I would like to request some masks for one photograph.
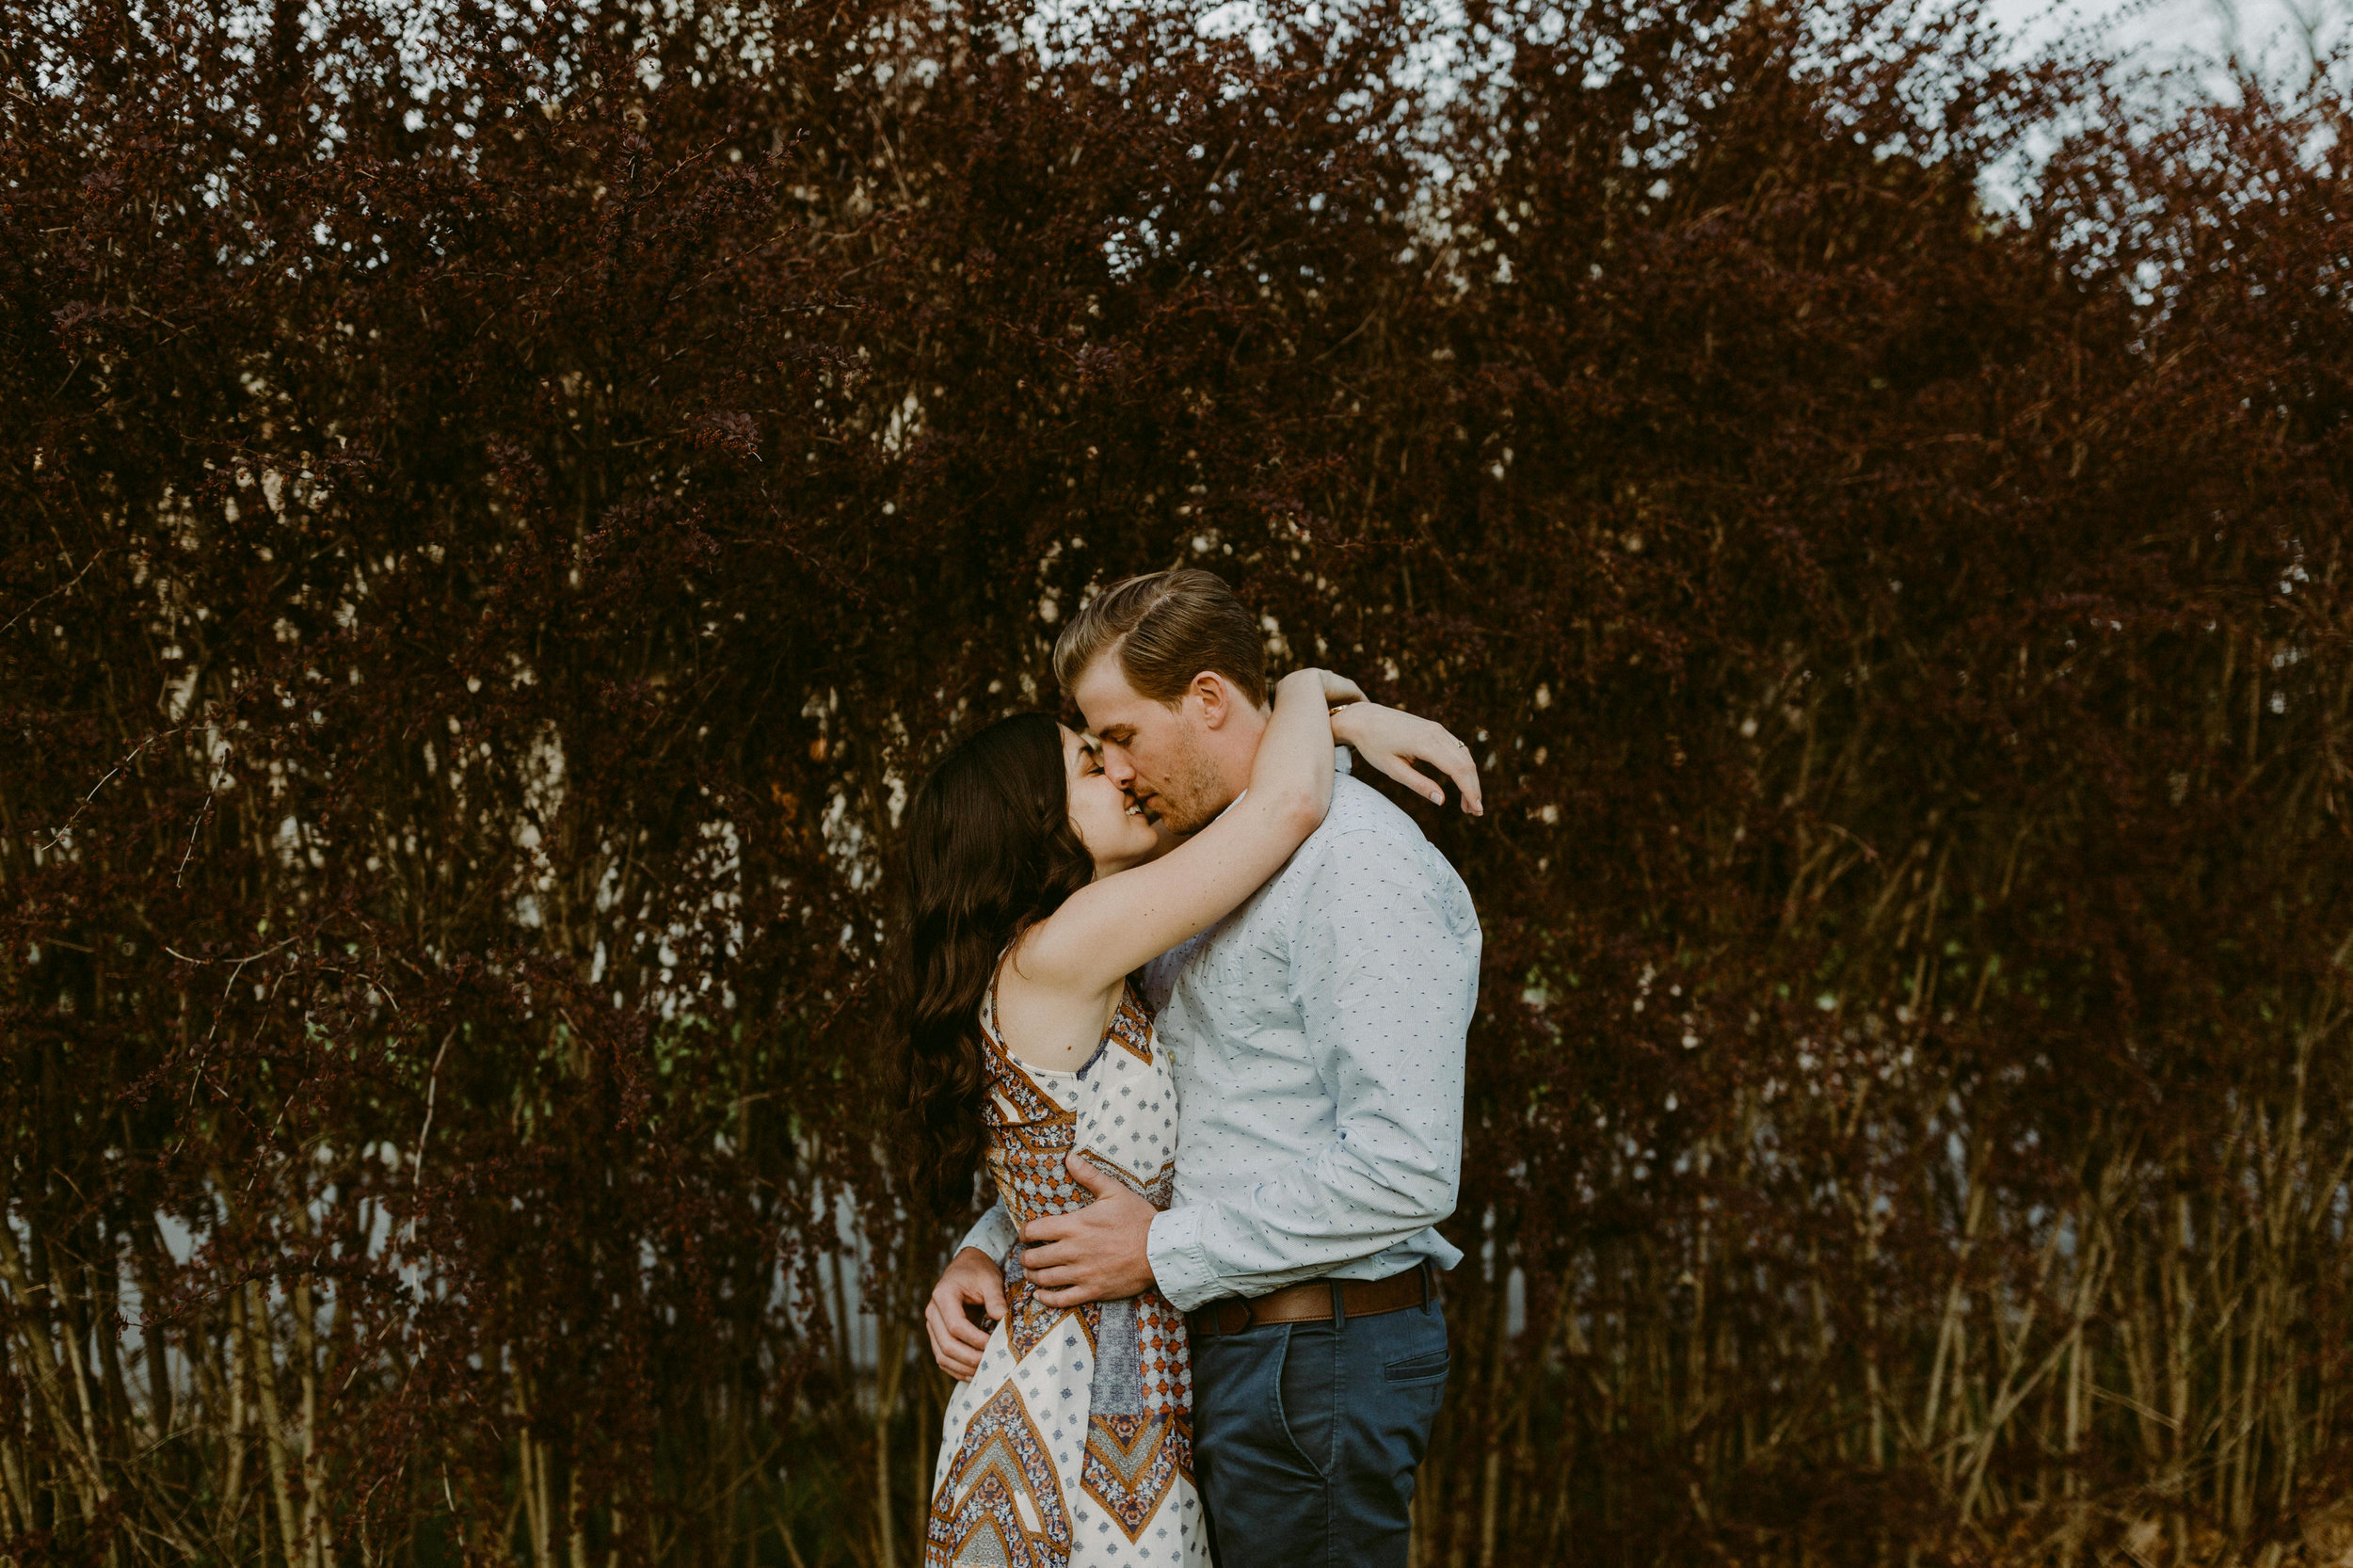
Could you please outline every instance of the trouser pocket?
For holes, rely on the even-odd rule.
[[[1313,1429],[1295,1438],[1292,1416],[1308,1426],[1312,1399],[1304,1380],[1290,1394],[1297,1410],[1287,1409],[1284,1386],[1286,1368],[1297,1379],[1306,1359],[1292,1361],[1292,1325],[1265,1325],[1235,1335],[1195,1338],[1193,1349],[1196,1472],[1220,1568],[1323,1568],[1329,1560],[1329,1485],[1310,1457]],[[1330,1425],[1328,1400],[1320,1424],[1328,1444]]]
[[[1288,1324],[1280,1366],[1273,1386],[1275,1424],[1304,1464],[1318,1478],[1328,1478],[1335,1460],[1340,1382],[1337,1363],[1337,1336],[1329,1323]]]

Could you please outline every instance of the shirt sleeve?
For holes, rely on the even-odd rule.
[[[1459,1188],[1466,1033],[1475,1007],[1481,936],[1465,889],[1433,849],[1385,832],[1362,830],[1337,838],[1307,886],[1290,942],[1290,1002],[1298,1011],[1313,1064],[1337,1110],[1330,1136],[1238,1197],[1188,1206],[1160,1214],[1152,1224],[1147,1255],[1160,1290],[1183,1311],[1228,1295],[1257,1295],[1374,1255],[1449,1217]]]
[[[1016,1230],[1000,1200],[987,1210],[959,1242],[957,1252],[968,1248],[980,1250],[1001,1266],[1017,1240]]]

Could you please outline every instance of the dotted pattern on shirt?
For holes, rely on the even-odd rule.
[[[1364,784],[1341,778],[1325,822],[1261,890],[1220,924],[1155,961],[1145,977],[1160,1040],[1174,1065],[1180,1111],[1176,1205],[1241,1204],[1277,1173],[1332,1143],[1342,1101],[1373,1110],[1357,1123],[1384,1145],[1357,1151],[1401,1169],[1443,1166],[1443,1176],[1417,1177],[1433,1210],[1450,1208],[1459,1168],[1464,1037],[1475,1004],[1481,934],[1469,895],[1458,875],[1404,813]],[[1282,1216],[1321,1231],[1317,1256],[1288,1258],[1272,1242],[1249,1259],[1210,1259],[1214,1266],[1245,1262],[1306,1276],[1339,1270],[1377,1276],[1425,1256],[1449,1267],[1460,1255],[1432,1230],[1398,1239],[1378,1234],[1397,1195],[1335,1191],[1294,1202],[1321,1210]],[[1347,1048],[1338,1061],[1320,1062],[1304,1014],[1334,995]],[[1373,1243],[1353,1253],[1347,1236],[1360,1224]]]

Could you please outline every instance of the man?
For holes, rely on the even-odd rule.
[[[954,1378],[969,1378],[988,1339],[968,1309],[1002,1317],[1004,1272],[1025,1271],[1051,1307],[1131,1296],[1153,1285],[1189,1317],[1197,1476],[1221,1568],[1405,1563],[1413,1483],[1446,1383],[1449,1348],[1433,1276],[1461,1256],[1433,1227],[1454,1209],[1459,1176],[1465,1035],[1475,1004],[1481,934],[1465,887],[1405,813],[1361,781],[1339,777],[1326,820],[1279,872],[1232,917],[1151,965],[1145,990],[1174,1067],[1180,1103],[1174,1205],[1163,1212],[1074,1155],[1070,1171],[1096,1198],[1085,1208],[1032,1222],[1019,1241],[1000,1208],[977,1225],[935,1290],[925,1315],[936,1358]],[[1216,818],[1245,788],[1269,713],[1259,626],[1221,580],[1200,570],[1132,578],[1102,593],[1071,622],[1055,648],[1056,675],[1101,742],[1105,770],[1171,832],[1186,836]],[[1465,754],[1458,776],[1475,810],[1477,779]]]

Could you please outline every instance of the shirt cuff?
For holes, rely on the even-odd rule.
[[[959,1242],[957,1251],[968,1248],[981,1251],[1001,1266],[1017,1240],[1017,1235],[1007,1212],[1000,1204],[991,1207]]]
[[[1225,1293],[1202,1246],[1199,1231],[1204,1210],[1195,1206],[1162,1211],[1151,1222],[1147,1240],[1147,1258],[1159,1291],[1180,1311],[1190,1312]]]

